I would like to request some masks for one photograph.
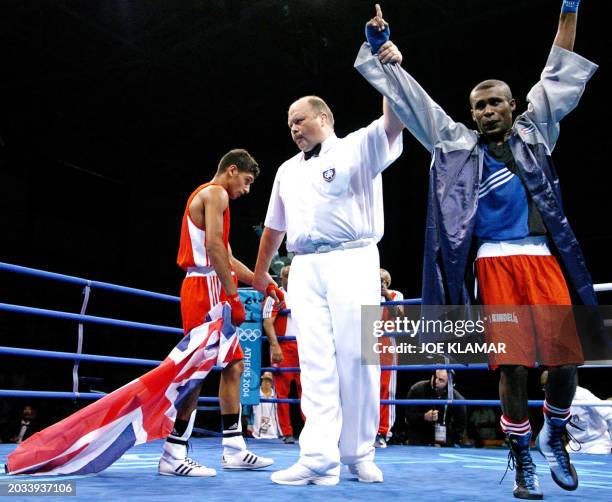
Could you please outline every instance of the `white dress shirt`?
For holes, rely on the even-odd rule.
[[[302,151],[281,165],[276,175],[264,225],[274,230],[287,232],[287,251],[298,253],[312,252],[313,246],[346,242],[369,238],[378,243],[384,233],[384,223],[381,172],[400,156],[402,149],[402,139],[401,135],[389,146],[382,117],[367,126],[340,139],[333,133],[322,143],[320,155],[305,161]]]

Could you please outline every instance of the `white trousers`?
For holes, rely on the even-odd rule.
[[[291,314],[297,329],[302,388],[301,406],[306,419],[300,438],[300,463],[321,474],[337,474],[341,463],[352,464],[374,459],[374,442],[379,423],[380,365],[361,365],[361,305],[379,305],[380,293],[379,262],[378,249],[374,243],[361,248],[332,251],[327,253],[298,255],[292,261],[288,287],[291,297]]]

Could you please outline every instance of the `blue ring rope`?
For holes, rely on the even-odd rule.
[[[0,346],[0,355],[12,355],[56,359],[89,361],[92,362],[103,362],[134,365],[157,366],[163,361],[156,360],[89,354],[80,354],[67,352],[20,348],[16,347]],[[454,364],[434,365],[408,365],[404,366],[392,365],[387,365],[381,366],[381,371],[432,371],[438,369],[469,370],[486,370],[490,367],[486,364],[474,364],[470,365]],[[275,373],[297,373],[302,371],[299,367],[262,367],[260,371],[269,371]],[[612,365],[598,364],[580,366],[580,368],[608,368]],[[214,366],[212,371],[220,371],[224,368],[220,366]]]
[[[381,404],[386,405],[425,406],[455,405],[460,406],[500,406],[500,400],[476,400],[414,399],[396,399],[394,400],[381,400]],[[88,399],[95,400],[103,397],[108,394],[92,393],[58,392],[54,391],[34,391],[8,390],[0,389],[0,397],[18,397]],[[261,398],[260,401],[266,403],[279,403],[296,404],[300,403],[300,399]],[[200,397],[197,402],[210,403],[218,403],[220,398],[214,397]],[[544,402],[541,400],[528,400],[528,407],[542,407]],[[603,401],[600,403],[590,403],[584,406],[610,406],[610,403]]]
[[[76,360],[94,362],[103,362],[133,365],[140,365],[157,367],[162,361],[156,360],[101,355],[89,354],[80,354],[67,352],[20,348],[14,347],[0,346],[0,355],[12,355],[32,357],[68,360]],[[224,368],[220,366],[213,366],[212,371],[220,371]]]
[[[419,305],[423,302],[421,298],[413,298],[411,299],[398,300],[381,302],[379,306],[388,306],[409,305]],[[279,309],[278,314],[282,316],[291,314],[291,309]]]
[[[80,393],[70,392],[46,391],[18,390],[0,389],[0,397],[12,397],[17,398],[21,397],[36,398],[77,399],[82,399],[95,400],[106,396],[109,394],[103,393],[84,392]],[[208,403],[219,403],[219,397],[200,397],[197,402]]]
[[[11,272],[26,275],[84,286],[88,285],[95,288],[146,297],[175,302],[180,302],[180,298],[176,296],[149,291],[140,289],[117,285],[110,283],[98,281],[90,281],[86,279],[73,276],[56,273],[2,262],[0,262],[0,271]]]
[[[81,354],[66,352],[41,350],[37,349],[29,349],[13,347],[0,346],[0,354],[7,355],[27,356],[28,357],[68,360],[75,360],[95,362],[124,364],[150,366],[158,366],[161,361],[134,358],[98,355],[81,353]]]
[[[109,325],[130,328],[177,334],[184,335],[184,331],[180,328],[130,321],[116,319],[89,315],[85,315],[39,308],[2,303],[0,303],[0,311],[5,311],[23,314],[47,317],[97,324]]]
[[[35,315],[91,323],[178,334],[183,335],[183,330],[179,328],[87,315],[77,314],[24,306],[0,303],[0,310],[30,315]],[[98,281],[92,281],[77,277],[61,274],[0,262],[0,270],[85,286],[168,301],[180,302],[180,297]],[[0,347],[0,354],[25,355],[33,357],[42,357],[58,359],[67,359],[140,365],[156,366],[161,362],[154,360],[48,351],[10,347]],[[0,397],[34,397],[98,399],[105,394],[89,393],[5,390],[0,389]],[[383,400],[380,404],[415,405],[437,405],[441,404],[462,405],[478,405],[482,406],[499,405],[500,400]],[[488,364],[464,365],[451,364],[439,365],[381,366],[382,370],[430,370],[440,368],[463,370],[477,370],[488,369]],[[381,306],[401,305],[417,305],[421,303],[420,298],[395,301],[381,302]],[[275,368],[262,368],[274,372],[300,372],[299,368]],[[300,403],[295,399],[265,399],[261,402]],[[218,403],[220,399],[212,397],[200,397],[199,402]],[[610,365],[584,365],[583,368],[604,368]],[[542,406],[543,401],[529,401],[529,406]],[[291,336],[279,337],[279,340],[296,340]],[[281,314],[290,315],[290,309],[282,309]],[[216,365],[214,370],[221,370]]]
[[[96,288],[123,293],[176,302],[180,302],[180,297],[176,296],[123,286],[101,281],[91,281],[83,278],[41,270],[23,266],[0,262],[0,271],[10,272],[80,285],[84,286],[89,285]],[[402,300],[381,302],[381,306],[404,305],[416,305],[421,303],[422,298],[413,298]],[[594,287],[597,292],[606,291],[612,286],[612,283],[604,283],[602,284],[595,284]],[[290,313],[290,309],[284,309],[279,312]]]

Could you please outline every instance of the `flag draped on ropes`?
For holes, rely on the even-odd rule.
[[[226,365],[238,343],[235,329],[231,323],[231,311],[229,305],[224,302],[216,305],[208,314],[205,323],[195,328],[182,339],[158,367],[55,424],[32,436],[17,447],[7,458],[7,473],[12,474],[47,475],[88,474],[100,472],[108,467],[132,446],[166,437],[172,430],[178,408],[191,389],[203,380],[216,364]]]

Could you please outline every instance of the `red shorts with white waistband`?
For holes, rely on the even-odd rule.
[[[505,343],[506,353],[489,353],[489,362],[492,367],[509,364],[534,367],[536,363],[545,366],[558,366],[568,364],[584,364],[584,358],[573,315],[569,291],[555,256],[522,255],[477,258],[476,265],[479,292],[484,304],[486,317],[485,336],[487,343]],[[520,306],[514,310],[498,306]]]
[[[186,277],[183,281],[180,294],[181,302],[181,313],[184,333],[186,334],[196,327],[204,323],[206,316],[213,306],[222,301],[227,301],[227,296],[216,275],[207,275],[205,276],[196,276]],[[237,344],[233,354],[230,355],[229,362],[243,359],[243,352],[239,344]]]

